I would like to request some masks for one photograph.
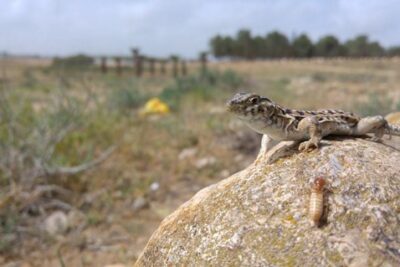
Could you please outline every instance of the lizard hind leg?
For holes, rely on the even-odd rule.
[[[369,133],[375,134],[372,138],[373,141],[379,141],[385,133],[385,129],[387,128],[388,123],[384,117],[380,116],[369,116],[371,117],[366,117],[361,119],[357,124],[357,126],[356,130],[358,135],[365,135]]]

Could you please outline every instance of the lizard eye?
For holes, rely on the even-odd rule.
[[[253,104],[257,104],[259,101],[259,97],[255,96],[256,97],[252,97],[248,100],[249,102],[249,103]]]

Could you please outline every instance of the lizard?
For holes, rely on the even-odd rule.
[[[312,111],[291,109],[284,107],[265,97],[252,93],[236,93],[227,103],[227,107],[228,111],[234,114],[242,120],[253,130],[263,135],[259,156],[256,161],[256,164],[262,156],[269,151],[280,141],[290,141],[291,146],[299,144],[298,150],[303,151],[310,151],[318,148],[321,140],[326,136],[332,135],[349,136],[359,137],[369,134],[373,134],[372,141],[380,141],[384,134],[400,136],[400,126],[390,125],[383,116],[377,115],[378,116],[361,117],[353,113],[335,109],[325,109]],[[280,151],[274,151],[278,154],[286,154],[285,149],[283,145]],[[284,155],[277,155],[278,158]]]

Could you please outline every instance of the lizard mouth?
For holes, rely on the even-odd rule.
[[[226,102],[226,110],[233,113],[240,113],[241,109],[240,105],[239,105],[233,101],[231,100],[230,100]]]
[[[234,111],[233,110],[233,106],[228,102],[226,105],[226,110],[230,112]]]
[[[226,110],[229,112],[234,113],[240,113],[240,109],[241,111],[240,107],[239,107],[236,105],[234,105],[228,102],[226,106]]]
[[[239,119],[246,120],[248,119],[246,115],[244,109],[243,111],[243,107],[236,105],[227,105],[227,111],[238,117]]]

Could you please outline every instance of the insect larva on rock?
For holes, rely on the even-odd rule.
[[[324,209],[324,201],[323,203],[324,196],[323,192],[324,190],[325,180],[321,177],[319,177],[315,179],[311,192],[309,206],[309,217],[312,222],[315,226],[319,226],[321,217],[322,217]]]

